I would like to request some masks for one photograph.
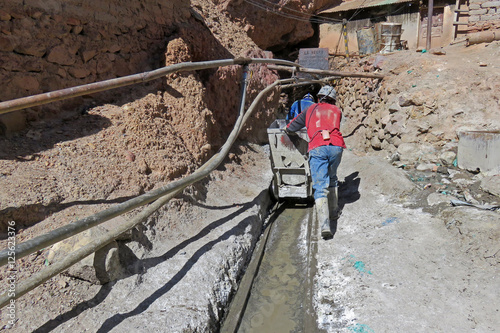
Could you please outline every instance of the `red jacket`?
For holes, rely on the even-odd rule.
[[[346,149],[346,146],[342,135],[339,129],[342,116],[341,110],[337,106],[327,103],[318,103],[310,106],[306,111],[301,113],[290,122],[287,127],[290,131],[295,132],[306,126],[309,139],[308,151],[309,151],[320,146],[329,145],[339,146]],[[330,140],[324,140],[321,131],[323,130],[327,130],[330,136]]]

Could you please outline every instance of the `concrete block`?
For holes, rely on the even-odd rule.
[[[458,134],[459,138],[457,161],[460,168],[472,171],[480,170],[482,172],[497,174],[500,173],[500,131],[466,131]]]
[[[485,2],[481,5],[482,7],[483,8],[496,7],[500,7],[500,1],[487,1],[489,2]]]

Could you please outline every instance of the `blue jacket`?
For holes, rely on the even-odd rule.
[[[289,112],[286,117],[287,122],[288,121],[293,119],[297,116],[302,112],[308,109],[314,102],[312,98],[308,97],[306,97],[306,98],[298,100],[293,103]]]

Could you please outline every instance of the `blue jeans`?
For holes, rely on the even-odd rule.
[[[324,197],[327,197],[329,187],[337,187],[338,185],[337,170],[342,158],[343,148],[339,146],[327,145],[329,146],[321,146],[314,149],[309,152],[309,162],[312,180],[312,185],[314,192],[314,200]]]

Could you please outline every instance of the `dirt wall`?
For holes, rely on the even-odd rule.
[[[269,1],[254,1],[226,0],[220,2],[219,8],[227,11],[230,16],[240,25],[255,42],[259,47],[266,50],[277,51],[281,50],[288,46],[297,44],[313,36],[314,31],[310,21],[311,16],[323,8],[339,4],[341,0],[316,0],[312,1],[300,0],[293,0],[284,2],[284,4],[280,1],[274,4]]]
[[[51,0],[46,1],[30,0],[21,2],[2,0],[0,12],[0,79],[3,83],[3,88],[0,92],[0,100],[4,101],[142,72],[156,68],[161,64],[166,38],[175,31],[178,24],[187,20],[191,17],[189,2],[160,0],[134,1],[114,0],[92,0],[88,1],[72,0],[65,1]],[[13,126],[18,129],[24,125],[24,119],[34,120],[43,112],[58,113],[65,109],[84,104],[90,105],[89,97],[81,97],[61,103],[54,103],[13,115],[0,117],[8,131]],[[110,94],[93,95],[90,100],[99,97],[104,98]]]

